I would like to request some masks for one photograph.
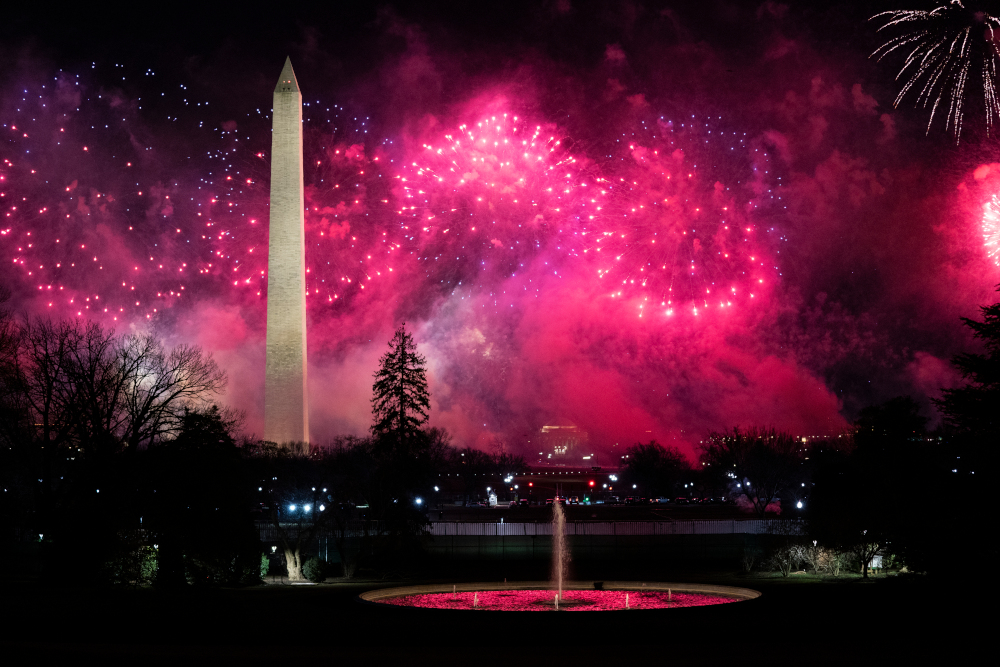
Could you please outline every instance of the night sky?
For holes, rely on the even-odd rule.
[[[428,360],[433,425],[448,428],[457,444],[480,446],[499,436],[520,451],[542,424],[574,424],[588,431],[595,450],[655,438],[689,453],[708,432],[738,425],[772,425],[802,435],[838,434],[867,405],[909,393],[937,420],[930,398],[959,381],[948,360],[974,343],[959,319],[994,301],[1000,270],[984,245],[983,208],[1000,188],[1000,159],[973,97],[959,143],[910,98],[894,109],[901,58],[868,59],[881,42],[870,16],[897,3],[593,3],[564,0],[540,3],[386,3],[277,8],[271,13],[162,6],[155,16],[84,11],[7,15],[0,27],[0,256],[18,314],[96,320],[119,331],[152,329],[170,343],[200,343],[230,373],[225,402],[247,411],[249,430],[262,432],[270,101],[284,58],[291,55],[304,99],[311,425],[314,442],[368,429],[372,375],[395,327],[404,320]]]

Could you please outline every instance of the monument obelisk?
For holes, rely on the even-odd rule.
[[[278,443],[309,441],[308,420],[304,243],[304,216],[302,98],[290,60],[286,58],[273,98],[267,304],[264,439]]]

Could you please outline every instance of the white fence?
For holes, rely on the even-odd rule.
[[[650,536],[740,534],[779,534],[796,535],[804,533],[804,525],[801,521],[773,519],[747,519],[741,520],[667,521],[567,521],[565,525],[565,536]],[[432,522],[424,527],[429,536],[484,537],[552,536],[552,526],[550,522],[446,522]],[[361,537],[381,534],[384,529],[380,522],[351,521],[342,529],[332,527],[318,532],[317,536]],[[256,522],[262,541],[277,541],[277,530],[268,522]],[[282,524],[282,528],[291,536],[297,534],[298,524]]]
[[[597,535],[608,536],[688,535],[731,534],[802,534],[805,526],[800,521],[768,519],[741,520],[667,521],[588,521],[566,522],[565,534],[571,536]],[[552,536],[552,524],[547,522],[534,523],[521,522],[432,522],[428,527],[428,533],[433,536]]]

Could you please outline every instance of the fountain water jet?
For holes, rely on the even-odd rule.
[[[565,530],[565,514],[557,497],[553,503],[552,536],[552,577],[557,589],[557,599],[562,597],[563,585],[568,557],[568,551],[566,547]]]

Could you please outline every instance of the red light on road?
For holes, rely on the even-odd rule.
[[[529,487],[533,487],[533,483],[529,482]]]
[[[595,486],[595,481],[591,480],[588,485],[592,487]]]

